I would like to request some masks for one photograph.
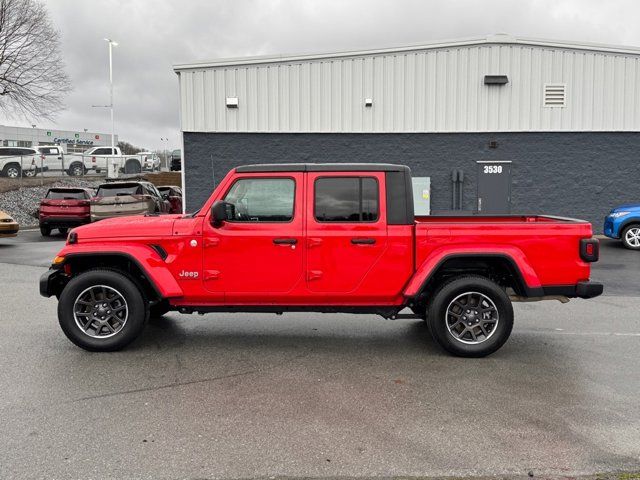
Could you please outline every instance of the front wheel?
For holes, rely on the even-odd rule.
[[[69,340],[78,346],[88,351],[115,351],[123,348],[134,340],[141,332],[148,314],[148,308],[140,291],[133,281],[124,274],[111,270],[96,269],[84,272],[70,280],[60,295],[58,307],[58,315],[60,326]]]
[[[50,227],[45,225],[41,225],[40,228],[41,235],[46,237],[50,236],[51,232],[51,228]]]
[[[438,344],[452,354],[464,357],[484,357],[498,350],[509,338],[513,325],[513,309],[509,297],[501,287],[488,279],[480,276],[462,276],[454,279],[440,288],[434,295],[428,309],[427,320],[431,334]]]
[[[622,241],[624,246],[629,249],[636,250],[640,250],[640,224],[636,224],[634,225],[630,225],[625,228],[622,234]]]
[[[61,235],[66,236],[68,232],[68,228],[58,228],[58,232],[59,231]]]

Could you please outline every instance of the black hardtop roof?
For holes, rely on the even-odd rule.
[[[283,163],[279,164],[264,164],[244,165],[236,168],[236,172],[241,173],[266,172],[321,172],[325,171],[330,172],[367,171],[406,171],[410,169],[407,166],[395,164],[373,163]]]

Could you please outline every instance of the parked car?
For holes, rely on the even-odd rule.
[[[141,173],[142,169],[142,156],[138,154],[128,155],[123,154],[119,147],[112,148],[110,147],[94,147],[84,152],[82,156],[85,167],[89,170],[95,171],[96,173],[107,172],[112,162],[115,163],[117,170],[122,173],[131,174]]]
[[[182,157],[180,148],[172,151],[170,159],[171,159],[170,164],[170,170],[173,171],[181,171],[182,167]]]
[[[141,159],[142,163],[142,167],[144,171],[149,171],[153,172],[156,171],[160,171],[161,162],[159,157],[156,153],[148,151],[142,151],[137,154]]]
[[[138,337],[149,315],[159,315],[171,309],[184,313],[317,311],[377,314],[392,319],[407,317],[399,312],[408,307],[416,318],[424,318],[435,341],[454,355],[473,357],[485,356],[499,349],[509,337],[514,321],[512,301],[598,297],[603,291],[602,284],[589,281],[591,263],[599,258],[598,242],[588,222],[551,216],[521,215],[450,217],[414,216],[411,171],[405,166],[382,164],[285,164],[240,166],[227,174],[200,211],[190,215],[114,219],[75,228],[49,271],[40,280],[41,295],[59,297],[58,313],[60,326],[71,341],[86,350],[107,351],[120,349]]]
[[[122,216],[139,215],[158,213],[167,213],[171,210],[169,200],[163,198],[154,185],[145,181],[137,181],[135,182],[112,182],[101,184],[98,188],[96,194],[92,199],[90,209],[92,222],[109,218]]]
[[[60,187],[58,188],[50,188],[45,197],[40,201],[39,216],[39,223],[41,234],[48,237],[51,233],[52,229],[57,229],[63,235],[67,234],[68,229],[91,222],[90,211],[90,201],[94,192],[90,189],[80,188]]]
[[[640,250],[640,204],[625,204],[613,209],[605,219],[604,224],[604,234],[608,237],[615,239],[620,239],[625,247],[634,250]]]
[[[0,210],[0,238],[12,237],[16,236],[19,230],[19,225],[11,216],[4,212]]]
[[[174,186],[157,186],[158,190],[165,198],[169,200],[170,204],[170,213],[182,213],[182,191],[180,187]]]
[[[46,170],[40,162],[40,157],[38,153],[34,148],[18,147],[0,147],[0,174],[5,177],[14,178],[20,178],[21,176],[30,177],[34,177],[40,172]]]

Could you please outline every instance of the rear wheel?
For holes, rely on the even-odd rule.
[[[81,176],[85,174],[85,169],[83,164],[79,162],[75,162],[70,165],[70,166],[68,170],[68,175],[71,176]]]
[[[640,250],[640,224],[633,224],[635,225],[630,225],[625,228],[622,234],[622,239],[623,245],[627,248],[634,250]]]
[[[141,292],[132,280],[118,271],[97,269],[87,271],[70,280],[61,293],[58,306],[58,317],[61,328],[70,341],[83,349],[91,351],[113,351],[121,349],[133,341],[141,332],[148,314],[148,308]]]
[[[43,225],[41,225],[40,228],[41,235],[46,237],[50,236],[51,232],[51,228],[47,226]]]
[[[465,357],[483,357],[495,352],[504,344],[510,335],[513,325],[513,309],[509,297],[501,287],[488,279],[480,276],[464,276],[454,279],[440,288],[434,295],[428,309],[427,320],[431,334],[438,344],[452,354]]]
[[[26,177],[34,177],[37,175],[38,171],[38,170],[34,168],[34,169],[23,170],[23,175]]]
[[[10,178],[17,178],[21,176],[21,169],[20,165],[16,164],[10,164],[5,166],[3,170],[3,176]]]
[[[68,232],[68,228],[58,228],[59,232],[64,236],[66,236]]]

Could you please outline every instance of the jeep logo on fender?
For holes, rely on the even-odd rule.
[[[180,279],[181,278],[188,279],[197,279],[199,276],[199,272],[195,271],[186,271],[182,270],[179,274]]]

